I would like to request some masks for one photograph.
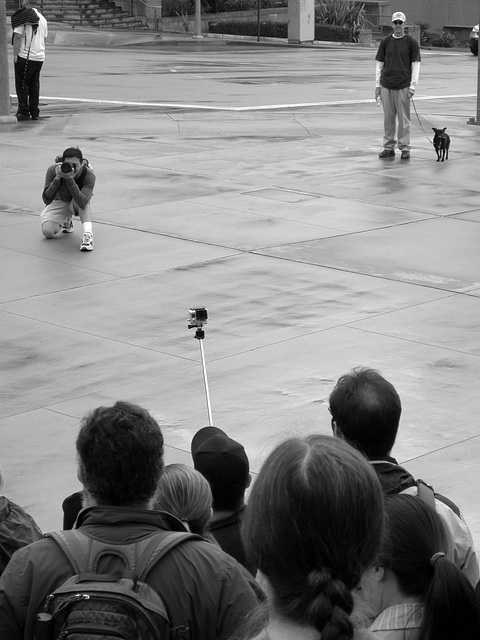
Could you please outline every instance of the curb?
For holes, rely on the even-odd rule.
[[[50,22],[48,35],[46,41],[47,46],[96,47],[123,47],[171,45],[175,43],[201,45],[205,43],[212,45],[216,40],[218,45],[239,44],[254,44],[275,47],[314,48],[327,49],[362,48],[371,49],[378,46],[379,41],[374,41],[370,43],[357,43],[326,41],[316,41],[304,43],[291,43],[288,39],[267,37],[250,36],[227,34],[206,33],[199,37],[193,34],[176,32],[141,32],[134,30],[98,30],[87,27],[78,27],[61,23],[54,23]],[[448,51],[469,52],[468,48],[460,47],[444,48],[425,46],[420,49],[443,52]],[[7,22],[7,43],[11,38],[11,27]]]

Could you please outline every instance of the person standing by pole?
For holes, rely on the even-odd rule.
[[[13,39],[13,51],[15,74],[15,83],[18,105],[16,116],[18,121],[27,120],[39,120],[40,73],[45,57],[45,41],[48,31],[47,21],[44,17],[36,8],[39,0],[23,0],[22,8],[12,16]]]
[[[418,80],[421,60],[419,44],[412,36],[405,34],[406,15],[401,12],[395,12],[392,17],[393,33],[382,39],[379,46],[376,57],[376,76],[375,99],[381,99],[384,112],[384,128],[383,151],[379,154],[379,158],[389,158],[395,156],[395,147],[398,143],[402,161],[410,159],[410,102],[415,92]],[[396,137],[396,119],[398,119],[398,141]]]

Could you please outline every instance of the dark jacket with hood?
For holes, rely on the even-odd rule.
[[[185,541],[170,551],[151,570],[144,580],[164,599],[172,627],[190,625],[192,640],[228,639],[241,628],[246,618],[258,604],[254,581],[245,569],[215,545],[200,539]],[[25,640],[32,638],[35,616],[42,611],[45,598],[76,572],[58,544],[48,537],[16,552],[0,580],[0,639]],[[162,512],[123,507],[96,506],[80,511],[75,527],[89,536],[106,543],[132,544],[159,531],[186,531],[179,519]],[[119,558],[108,556],[99,562],[99,572],[106,573],[121,567]]]

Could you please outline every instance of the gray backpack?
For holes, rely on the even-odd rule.
[[[36,617],[34,640],[58,640],[63,637],[72,640],[154,640],[189,639],[189,624],[172,629],[166,607],[161,597],[144,580],[150,570],[169,551],[186,540],[201,539],[200,536],[184,532],[164,532],[156,533],[136,543],[126,544],[110,544],[97,541],[78,530],[46,533],[57,542],[71,563],[76,573],[47,597],[43,612]],[[105,574],[97,573],[98,562],[105,556],[122,558],[125,569]]]

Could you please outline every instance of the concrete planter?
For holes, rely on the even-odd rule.
[[[358,39],[358,43],[365,44],[372,44],[373,40],[373,33],[372,29],[360,29],[359,32]]]

